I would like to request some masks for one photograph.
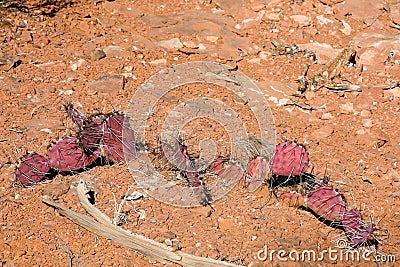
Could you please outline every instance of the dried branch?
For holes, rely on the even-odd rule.
[[[56,209],[63,215],[77,224],[92,232],[113,240],[138,252],[158,260],[163,263],[172,262],[185,266],[193,267],[200,266],[218,267],[222,266],[239,267],[241,266],[208,258],[200,257],[180,252],[180,251],[175,252],[173,248],[140,235],[131,233],[117,226],[112,224],[112,220],[91,204],[90,203],[85,193],[85,181],[81,180],[77,187],[78,195],[81,204],[87,212],[95,218],[94,220],[88,216],[71,210],[61,205],[44,198],[41,200],[46,204]]]

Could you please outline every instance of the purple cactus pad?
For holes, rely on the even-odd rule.
[[[335,191],[332,187],[317,185],[317,187],[310,192],[307,197],[306,202],[306,206],[312,210],[318,215],[327,220],[332,221],[341,221],[342,217],[345,212],[346,203],[344,201],[341,195]]]
[[[30,153],[22,157],[20,162],[16,170],[16,176],[22,185],[26,186],[30,186],[35,184],[39,182],[45,178],[46,174],[48,174],[50,170],[49,160],[38,154],[34,153]]]
[[[98,149],[100,141],[103,137],[104,133],[104,127],[103,125],[106,119],[106,117],[102,114],[98,114],[86,119],[82,122],[82,125],[79,137],[79,140],[82,146],[85,150],[86,152],[91,153]]]
[[[355,247],[367,241],[372,234],[375,229],[375,225],[372,223],[368,224],[362,221],[361,214],[360,210],[352,209],[344,214],[342,220],[342,224],[346,234],[350,241],[350,246]]]
[[[113,162],[120,162],[124,160],[126,155],[129,157],[135,154],[135,150],[134,131],[130,127],[128,118],[123,115],[115,113],[108,117],[103,125],[103,137],[101,141],[103,152],[108,159]]]
[[[262,157],[258,157],[250,161],[250,162],[247,169],[246,181],[245,181],[248,186],[248,190],[249,192],[253,192],[258,189],[267,177],[270,170],[270,167],[268,161]]]
[[[90,154],[85,153],[84,149],[82,147],[79,142],[79,140],[74,137],[64,137],[51,146],[48,150],[49,161],[52,168],[62,171],[73,171],[81,169],[86,167],[92,164],[100,155],[100,150],[97,150]]]
[[[285,142],[286,143],[281,143],[277,145],[273,156],[271,169],[274,174],[282,176],[296,176],[304,173],[308,166],[309,162],[309,157],[306,149],[302,146],[295,143]]]

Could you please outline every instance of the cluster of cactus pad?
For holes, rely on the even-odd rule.
[[[36,184],[46,178],[54,171],[71,172],[82,170],[93,164],[99,157],[104,157],[110,162],[118,163],[125,159],[124,151],[134,151],[134,132],[129,127],[127,116],[115,112],[108,114],[96,114],[89,116],[85,116],[71,105],[67,105],[66,110],[70,118],[74,121],[78,128],[78,132],[77,136],[64,137],[51,145],[48,149],[48,158],[35,153],[29,153],[22,157],[16,171],[16,176],[22,185],[29,186]],[[128,140],[123,140],[123,130],[124,132],[124,138]]]
[[[230,171],[241,171],[249,191],[254,191],[268,180],[282,180],[286,183],[292,181],[301,182],[303,177],[307,178],[308,187],[305,192],[286,192],[280,195],[280,200],[290,206],[298,207],[302,206],[311,210],[321,219],[332,222],[340,222],[349,239],[351,247],[356,247],[370,239],[375,229],[375,224],[363,222],[360,211],[354,209],[346,211],[347,206],[343,198],[336,190],[315,178],[312,174],[306,173],[309,163],[309,156],[304,146],[291,142],[285,142],[277,145],[271,159],[256,154],[249,163],[245,171],[240,170],[231,162],[229,158],[219,157],[211,164],[209,169],[217,175],[230,176]],[[129,126],[127,117],[119,113],[84,115],[71,105],[67,105],[66,110],[69,116],[78,127],[77,136],[64,137],[49,147],[48,152],[48,158],[35,153],[30,153],[22,157],[16,171],[16,178],[25,186],[31,186],[43,180],[51,173],[56,171],[67,172],[82,170],[93,164],[99,157],[103,157],[110,162],[122,162],[126,157],[128,151],[135,153],[134,132]],[[174,165],[180,169],[182,174],[186,177],[190,186],[196,189],[202,204],[208,204],[211,199],[193,160],[189,155],[185,146],[177,139],[171,146],[173,154],[172,160]]]
[[[371,239],[376,226],[372,223],[365,223],[362,219],[360,211],[355,209],[347,211],[347,205],[343,198],[335,189],[316,179],[312,174],[306,173],[309,163],[309,156],[304,146],[291,142],[285,142],[277,145],[271,159],[270,160],[257,156],[249,162],[245,177],[250,192],[256,190],[260,185],[268,180],[282,180],[286,182],[291,181],[295,183],[300,183],[306,181],[308,186],[306,192],[286,192],[281,194],[279,198],[282,202],[294,207],[303,207],[310,210],[317,215],[320,219],[330,222],[340,223],[350,241],[350,246],[355,247],[359,246]],[[224,160],[218,159],[213,166],[216,174],[222,174]]]

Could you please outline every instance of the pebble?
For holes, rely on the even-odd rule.
[[[371,120],[369,119],[366,119],[362,120],[362,122],[363,126],[367,128],[371,128],[373,125]]]
[[[235,222],[235,219],[231,218],[225,218],[219,217],[218,220],[218,226],[221,231],[226,232],[230,232],[237,226]]]
[[[21,43],[32,43],[33,41],[32,33],[28,31],[22,31],[22,32],[19,38],[17,39],[19,39]]]
[[[106,52],[105,54],[104,50],[100,49],[95,49],[90,52],[90,59],[93,60],[99,60],[106,57]]]
[[[312,137],[314,137],[316,139],[321,139],[326,138],[332,135],[334,131],[335,130],[331,127],[333,126],[326,125],[328,126],[324,126],[316,130],[312,133]]]
[[[329,112],[328,113],[324,113],[321,117],[322,120],[328,120],[336,118]]]
[[[293,15],[289,17],[299,24],[299,26],[304,27],[311,25],[312,21],[313,20],[309,17],[304,15]]]
[[[182,48],[183,46],[179,38],[172,38],[172,39],[160,41],[156,44],[159,44],[157,45],[168,50],[174,50],[172,49]]]
[[[87,93],[89,95],[93,95],[97,93],[110,93],[116,91],[125,89],[124,88],[124,76],[120,75],[116,75],[112,76],[104,76],[90,82],[89,83]]]
[[[341,104],[339,105],[340,111],[343,114],[350,114],[354,113],[354,110],[353,103],[349,102],[350,103]]]
[[[348,36],[351,34],[352,30],[351,26],[345,21],[343,20],[341,21],[343,26],[345,27],[340,29],[339,29],[342,33]]]
[[[67,193],[68,192],[70,187],[68,183],[64,183],[60,182],[62,183],[53,183],[47,184],[42,193],[43,195],[51,197],[54,200],[58,199],[61,196]]]
[[[334,22],[333,20],[326,18],[322,15],[320,15],[316,16],[316,17],[319,24],[324,25],[329,24]]]
[[[79,59],[79,60],[71,64],[71,68],[74,72],[75,71],[80,67],[86,62],[84,59]]]
[[[118,57],[123,58],[126,54],[125,49],[123,47],[119,46],[109,46],[107,47],[106,47],[102,50],[105,52],[106,56],[110,58],[114,58]]]
[[[199,48],[199,45],[192,41],[185,41],[184,40],[183,45],[188,48],[195,49]]]
[[[206,40],[213,43],[216,43],[219,38],[218,36],[206,36]]]
[[[167,64],[167,60],[165,59],[155,59],[157,60],[150,61],[149,64],[152,65],[165,65]]]
[[[390,7],[390,12],[389,14],[391,19],[395,24],[400,25],[400,4],[391,4]]]
[[[275,13],[267,13],[264,15],[264,19],[266,20],[273,21],[280,21],[280,19],[279,14]]]
[[[14,65],[14,64],[18,62],[18,57],[14,56],[2,56],[4,57],[0,57],[0,71],[7,71],[11,69]]]

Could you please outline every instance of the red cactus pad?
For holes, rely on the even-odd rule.
[[[104,132],[103,131],[104,129],[103,124],[105,121],[106,117],[102,114],[98,114],[86,119],[82,122],[82,125],[79,140],[82,146],[85,150],[87,152],[91,153],[95,151],[99,146],[100,141],[103,137]]]
[[[65,106],[65,108],[69,117],[80,127],[78,128],[82,128],[84,120],[85,120],[85,116],[78,110],[74,108],[72,104],[69,104]]]
[[[313,190],[308,194],[305,205],[307,207],[314,211],[316,214],[327,220],[332,221],[340,221],[345,211],[345,207],[346,205],[343,199],[340,194],[336,192],[333,188],[324,186],[317,186],[317,188]]]
[[[350,240],[350,244],[353,248],[367,241],[372,234],[375,229],[375,225],[372,223],[367,224],[362,221],[361,214],[359,210],[353,209],[343,214],[342,224],[346,234]]]
[[[226,164],[229,160],[228,158],[224,157],[218,157],[215,161],[211,163],[210,167],[210,171],[214,173],[219,176],[220,175],[222,175],[225,171],[227,167]]]
[[[116,162],[120,162],[124,160],[126,156],[131,156],[135,154],[134,131],[130,127],[128,118],[123,115],[115,113],[108,117],[106,121],[103,125],[104,129],[103,139],[101,141],[103,147],[103,151],[106,157],[111,161]]]
[[[300,194],[301,193],[293,192],[285,192],[280,195],[279,198],[281,202],[290,207],[296,207],[305,206],[306,198],[307,197]]]
[[[272,161],[272,172],[277,175],[286,176],[296,176],[304,173],[308,166],[309,160],[308,153],[304,147],[295,143],[286,142],[284,143],[277,144]]]
[[[248,191],[251,192],[255,191],[264,181],[267,177],[270,169],[268,161],[262,157],[258,157],[250,161],[250,162],[247,169],[246,182],[248,185]]]
[[[30,186],[39,182],[45,178],[46,174],[49,174],[50,168],[49,161],[44,157],[38,154],[34,153],[30,153],[22,157],[20,162],[16,170],[16,176],[23,186]]]
[[[58,170],[63,171],[73,171],[81,169],[86,167],[93,163],[100,155],[100,151],[98,150],[94,151],[91,155],[85,153],[84,149],[80,145],[79,140],[74,137],[66,137],[61,139],[51,146],[48,150],[48,154],[51,167]]]

